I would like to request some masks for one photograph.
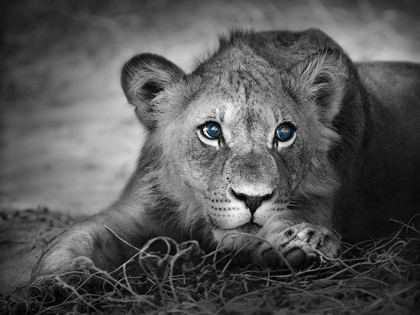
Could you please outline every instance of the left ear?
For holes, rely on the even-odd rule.
[[[169,86],[181,80],[186,75],[180,68],[162,56],[148,53],[144,53],[135,56],[128,61],[123,67],[121,75],[121,85],[129,103],[135,106],[137,116],[144,126],[150,130],[154,130],[157,125],[156,113],[163,111],[159,107],[159,103],[155,101],[157,96]]]
[[[321,122],[327,123],[331,123],[340,110],[347,86],[349,74],[349,64],[351,61],[339,51],[329,50],[326,52],[320,53],[293,68],[292,73],[293,77],[297,79],[297,85],[299,94],[307,96],[317,104]]]

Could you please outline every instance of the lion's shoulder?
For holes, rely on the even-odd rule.
[[[413,106],[420,97],[420,64],[409,62],[395,62],[397,61],[385,62],[382,61],[378,62],[364,62],[355,64],[361,81],[370,96],[380,101],[378,102],[373,101],[373,104],[377,104],[381,106],[390,108],[392,110],[400,109],[402,113],[406,112],[409,108]],[[411,111],[415,109],[413,107]],[[417,105],[418,110],[420,110]]]
[[[411,62],[385,61],[379,61],[375,62],[364,62],[354,63],[360,76],[363,81],[373,81],[385,88],[391,87],[391,88],[395,87],[399,89],[404,88],[411,90],[413,86],[420,83],[420,64]]]

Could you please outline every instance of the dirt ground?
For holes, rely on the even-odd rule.
[[[163,55],[188,71],[193,70],[196,58],[217,46],[217,33],[225,32],[228,27],[242,27],[260,30],[279,29],[301,30],[310,27],[319,27],[342,45],[354,60],[404,60],[420,62],[420,5],[413,1],[359,1],[333,0],[281,1],[270,0],[254,1],[168,1],[63,1],[46,3],[40,0],[19,0],[9,4],[2,4],[0,20],[2,24],[0,74],[0,293],[7,294],[19,284],[29,279],[30,270],[42,248],[53,236],[85,215],[97,213],[116,198],[133,169],[145,135],[119,88],[119,73],[124,61],[138,52],[152,52]]]
[[[83,218],[81,215],[78,219],[74,219],[65,214],[57,212],[51,212],[46,208],[36,208],[38,209],[16,210],[4,209],[0,210],[0,250],[1,254],[0,259],[0,266],[1,270],[0,277],[0,294],[4,295],[10,293],[18,286],[26,284],[30,277],[30,272],[32,267],[41,254],[42,249],[53,237]]]

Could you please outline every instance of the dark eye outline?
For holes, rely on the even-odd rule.
[[[206,138],[210,140],[215,140],[219,139],[222,135],[222,129],[219,123],[212,121],[208,122],[207,122],[203,125],[199,127],[202,135]],[[219,134],[216,136],[211,136],[207,131],[211,125],[215,125],[219,130]]]
[[[295,135],[296,128],[293,124],[289,122],[284,122],[286,123],[281,123],[276,129],[275,133],[275,137],[278,141],[282,142],[286,142],[292,139],[293,139],[294,133]],[[280,131],[278,130],[284,127],[288,127],[290,131],[290,135],[286,138],[281,138],[278,131]]]

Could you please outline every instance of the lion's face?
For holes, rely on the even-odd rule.
[[[283,89],[260,88],[255,75],[252,79],[246,72],[222,71],[207,81],[204,90],[201,84],[190,85],[190,92],[194,97],[180,113],[172,119],[165,120],[165,126],[159,125],[162,129],[162,138],[166,140],[164,144],[169,162],[182,183],[194,192],[194,196],[201,204],[201,208],[196,210],[211,226],[214,236],[219,240],[232,231],[245,232],[255,234],[273,216],[280,216],[287,221],[296,216],[288,211],[288,206],[309,167],[310,161],[310,153],[318,143],[319,131],[307,124],[314,118],[299,112],[299,104]],[[273,87],[279,78],[271,77],[268,85]],[[242,78],[239,80],[231,80],[232,75]],[[220,80],[225,80],[221,89]]]
[[[182,134],[186,136],[178,143],[174,143],[173,151],[178,155],[177,166],[186,184],[197,192],[196,196],[202,199],[204,216],[211,226],[216,237],[222,237],[225,231],[240,231],[254,233],[267,222],[270,217],[279,213],[286,213],[291,195],[306,168],[303,156],[303,140],[300,135],[299,118],[293,110],[293,101],[280,91],[271,95],[255,88],[246,96],[237,92],[235,86],[231,86],[231,90],[218,91],[216,86],[209,86],[188,106],[182,121]],[[238,83],[245,86],[249,81]],[[242,89],[249,88],[242,85]]]
[[[281,220],[292,222],[309,222],[331,226],[331,214],[304,208],[291,210],[290,203],[298,207],[302,196],[319,198],[331,189],[335,176],[328,159],[328,149],[337,135],[330,127],[331,120],[338,109],[334,107],[337,100],[332,96],[336,91],[330,81],[331,66],[323,73],[322,66],[331,60],[321,55],[316,62],[305,60],[288,71],[280,71],[256,54],[247,46],[222,51],[218,57],[200,67],[188,76],[166,59],[153,55],[140,55],[129,62],[123,71],[123,87],[130,102],[137,106],[139,118],[152,133],[153,141],[159,142],[162,154],[159,158],[166,170],[160,181],[168,194],[185,205],[183,214],[186,221],[204,220],[219,241],[227,234],[234,231],[256,234],[274,216]],[[325,109],[318,107],[325,100]]]

